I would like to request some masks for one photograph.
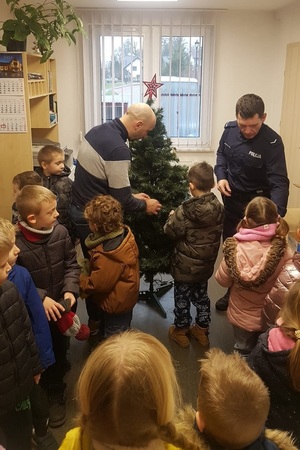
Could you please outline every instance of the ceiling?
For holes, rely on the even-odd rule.
[[[275,11],[297,1],[298,0],[177,0],[176,2],[172,1],[165,2],[162,0],[155,2],[150,0],[141,2],[133,1],[123,2],[125,1],[120,2],[116,0],[71,0],[73,7],[93,8],[132,8],[137,9],[152,8],[156,9],[160,8],[167,9],[197,9],[220,10],[247,10],[251,11],[256,10]]]

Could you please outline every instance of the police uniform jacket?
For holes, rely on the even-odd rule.
[[[286,208],[289,190],[289,181],[287,177],[287,171],[283,143],[281,137],[273,130],[268,126],[263,123],[259,132],[253,139],[246,139],[241,133],[236,121],[231,121],[226,124],[219,145],[217,152],[217,159],[215,169],[215,173],[218,181],[222,179],[227,179],[232,190],[232,196],[235,192],[242,193],[248,193],[257,195],[270,196],[271,200],[277,205],[279,214],[283,217],[286,212]]]

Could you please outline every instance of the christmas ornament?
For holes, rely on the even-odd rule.
[[[144,95],[144,97],[148,95],[150,100],[152,99],[152,95],[155,95],[153,96],[157,97],[157,89],[164,85],[162,84],[164,83],[157,83],[156,80],[156,74],[155,74],[152,79],[151,81],[143,81],[143,85],[144,83],[147,87],[147,89]]]

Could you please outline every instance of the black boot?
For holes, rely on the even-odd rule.
[[[225,293],[223,297],[222,297],[216,301],[215,308],[219,311],[226,311],[228,307],[230,291],[230,289],[228,289],[226,293]]]
[[[66,410],[65,389],[65,384],[57,390],[55,387],[50,387],[48,391],[49,409],[49,426],[53,428],[60,427],[65,423],[66,417]]]

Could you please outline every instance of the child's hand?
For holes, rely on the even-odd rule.
[[[64,295],[64,299],[69,298],[71,301],[71,307],[75,304],[76,300],[76,299],[73,293],[69,292],[65,292]]]
[[[89,275],[90,273],[90,263],[88,259],[83,259],[80,264],[81,272],[81,273],[85,275]]]
[[[88,294],[84,293],[86,292],[80,288],[80,292],[79,294],[81,299],[84,300],[87,298],[88,298]],[[82,275],[81,276],[82,278]]]
[[[39,384],[40,378],[41,378],[41,374],[36,375],[34,376],[34,380],[35,384]]]
[[[150,199],[150,196],[148,194],[144,193],[137,193],[132,195],[134,196],[132,197],[136,197],[135,198],[143,200]]]
[[[55,323],[59,317],[60,319],[61,317],[60,311],[63,312],[64,308],[61,304],[46,296],[43,302],[44,309],[48,320],[49,321],[52,319]]]

